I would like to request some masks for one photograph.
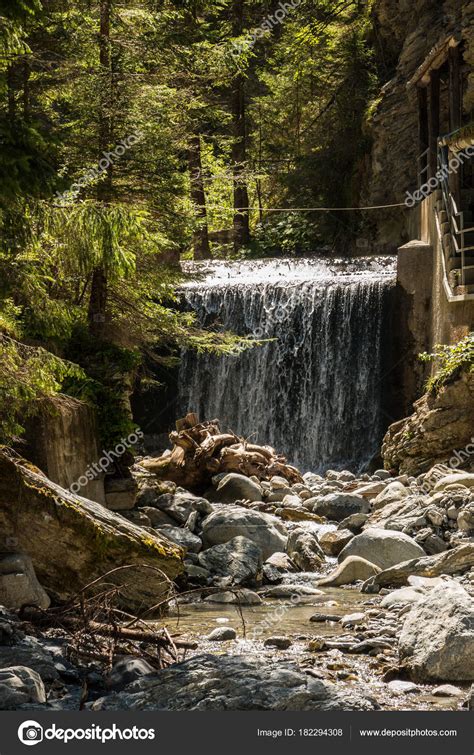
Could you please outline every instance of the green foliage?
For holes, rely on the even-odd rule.
[[[0,337],[0,442],[9,443],[24,430],[18,419],[24,421],[27,417],[32,416],[39,410],[41,400],[56,396],[67,379],[82,380],[86,377],[83,372],[77,365],[59,358],[42,348],[29,346],[19,342],[4,333]]]
[[[255,257],[295,256],[313,253],[322,242],[317,233],[317,228],[314,220],[310,214],[290,213],[279,213],[270,217],[267,222],[256,225],[251,245],[247,250],[243,250],[244,256]]]
[[[420,360],[427,362],[434,361],[437,369],[435,374],[428,379],[427,388],[428,391],[435,394],[438,393],[443,386],[455,379],[464,371],[474,373],[474,332],[471,332],[456,344],[451,346],[443,345],[437,345],[433,353],[424,353],[420,354]]]

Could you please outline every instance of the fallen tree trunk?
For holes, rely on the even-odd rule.
[[[174,447],[157,458],[148,458],[141,461],[141,466],[156,475],[159,479],[172,481],[192,492],[202,492],[210,485],[212,476],[221,473],[238,473],[248,476],[255,476],[261,480],[267,480],[276,475],[284,477],[291,484],[302,481],[302,476],[296,468],[288,464],[285,457],[276,453],[270,446],[260,446],[249,442],[231,432],[222,433],[218,420],[199,423],[196,413],[191,413],[176,423],[176,431],[171,432],[169,438]]]

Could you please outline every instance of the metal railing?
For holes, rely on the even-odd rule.
[[[450,169],[449,168],[449,148],[442,144],[440,139],[438,150],[438,175],[441,175],[440,185],[443,201],[443,205],[449,225],[449,233],[451,245],[451,249],[446,249],[443,241],[443,245],[446,261],[449,262],[449,252],[452,251],[452,258],[460,262],[461,285],[465,286],[466,276],[466,253],[470,252],[474,252],[474,245],[466,245],[465,240],[467,233],[474,233],[474,227],[466,227],[463,210],[459,209],[450,187],[449,182]]]

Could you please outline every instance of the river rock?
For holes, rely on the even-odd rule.
[[[350,531],[354,534],[358,534],[362,531],[363,527],[369,519],[369,515],[360,513],[358,514],[353,514],[346,518],[341,521],[338,525],[337,530],[344,530],[346,529]]]
[[[288,583],[269,587],[264,589],[263,593],[267,598],[276,599],[284,599],[289,598],[297,602],[299,598],[311,597],[323,594],[322,591],[307,585]]]
[[[381,481],[375,481],[363,485],[357,488],[355,492],[359,495],[369,500],[373,499],[385,490],[386,484]]]
[[[359,513],[368,513],[370,508],[369,502],[361,496],[351,493],[332,493],[323,497],[314,499],[313,513],[331,520],[339,522],[352,514]],[[308,500],[313,501],[313,499]]]
[[[336,570],[326,577],[318,581],[318,585],[323,586],[338,586],[348,584],[361,580],[366,580],[380,572],[380,568],[376,565],[363,558],[356,556],[348,556],[336,569]]]
[[[394,566],[381,572],[369,580],[363,587],[364,592],[377,591],[380,587],[399,586],[406,584],[410,576],[437,577],[444,574],[448,575],[465,572],[474,566],[474,543],[466,543],[455,548],[436,555],[410,560]]]
[[[214,546],[198,555],[199,564],[214,575],[224,577],[231,577],[234,584],[254,584],[259,580],[263,561],[261,549],[253,542],[247,538],[239,536],[227,542]]]
[[[217,488],[207,492],[206,496],[210,501],[222,503],[234,503],[239,500],[258,501],[262,501],[262,490],[259,484],[243,475],[235,473],[231,473],[224,476],[218,483]]]
[[[369,528],[353,538],[344,548],[339,555],[339,562],[350,556],[359,556],[378,566],[382,569],[386,569],[392,566],[413,558],[422,557],[426,555],[424,550],[410,537],[402,533],[383,529]]]
[[[399,649],[401,664],[409,671],[411,678],[418,682],[443,681],[474,681],[474,601],[459,584],[451,580],[435,587],[420,601],[410,609],[400,634]]]
[[[399,482],[394,481],[386,486],[383,491],[378,494],[372,501],[372,510],[376,511],[384,507],[389,504],[407,497],[408,493],[406,487]]]
[[[287,552],[293,562],[303,571],[313,571],[317,569],[321,566],[325,559],[324,554],[320,546],[316,535],[306,530],[296,528],[289,534],[287,545]]]
[[[235,591],[226,591],[209,595],[204,600],[209,603],[240,605],[259,605],[263,602],[258,593],[248,589],[243,588]]]
[[[165,513],[172,519],[174,524],[184,525],[193,511],[205,516],[213,512],[213,507],[209,501],[204,498],[198,497],[182,489],[178,488],[174,494],[170,493],[163,494],[156,498],[153,503],[153,507],[160,510]]]
[[[289,648],[292,644],[291,640],[289,638],[282,636],[275,636],[273,637],[269,637],[265,639],[264,644],[265,647],[274,647],[281,650],[285,650]]]
[[[186,528],[180,528],[175,526],[163,525],[158,528],[158,532],[166,538],[182,547],[187,551],[197,553],[202,549],[202,540],[196,535],[195,535]]]
[[[33,605],[46,610],[50,605],[50,598],[40,584],[37,578],[31,559],[25,554],[12,553],[0,555],[0,604],[12,609],[19,609],[25,605]]]
[[[283,573],[289,571],[295,571],[295,564],[290,558],[287,553],[277,551],[267,558],[265,563],[270,566],[274,567]]]
[[[55,659],[34,637],[27,637],[19,643],[13,646],[0,646],[0,667],[21,666],[30,668],[34,671],[46,682],[52,682],[58,679],[59,675],[55,663]]]
[[[234,640],[237,636],[236,630],[230,627],[217,627],[208,634],[205,638],[207,640],[216,642]]]
[[[120,600],[123,607],[133,612],[155,605],[160,597],[168,593],[169,586],[162,574],[172,579],[183,571],[183,549],[156,534],[151,534],[101,505],[76,495],[52,482],[31,464],[9,451],[0,450],[0,530],[4,538],[14,538],[17,548],[31,557],[39,581],[52,597],[64,602],[89,583],[115,568],[106,581],[120,586]],[[133,567],[119,571],[120,566]]]
[[[238,536],[242,536],[252,541],[261,549],[264,560],[276,552],[285,551],[287,540],[287,533],[286,528],[275,516],[237,506],[228,505],[214,512],[204,519],[202,526],[202,535],[205,546],[211,546],[224,543]]]
[[[134,514],[139,513],[145,516],[148,523],[147,525],[144,520],[130,519],[141,526],[150,526],[154,528],[158,528],[164,525],[175,527],[177,523],[171,516],[164,511],[154,507],[147,506],[133,512]]]
[[[122,658],[114,664],[105,681],[108,688],[114,690],[120,690],[127,686],[132,682],[145,676],[156,673],[156,669],[143,659],[130,656]]]
[[[457,472],[443,477],[437,481],[434,487],[435,492],[444,490],[451,485],[461,485],[468,488],[474,488],[474,473],[461,472]]]
[[[437,687],[433,690],[431,694],[436,697],[457,697],[463,694],[462,690],[454,686],[455,685],[446,684],[445,685],[441,685]]]
[[[23,666],[13,666],[0,669],[0,710],[13,710],[24,704],[30,703],[43,704],[46,702],[46,695],[44,685],[39,675],[31,669]]]
[[[387,685],[391,692],[397,694],[407,694],[421,691],[420,690],[420,687],[412,682],[401,680],[393,680]]]
[[[337,530],[323,533],[319,538],[319,542],[322,550],[326,555],[334,557],[338,556],[341,551],[350,541],[355,535],[349,530],[347,529]]]
[[[173,710],[179,711],[200,710],[252,710],[269,711],[306,710],[310,711],[351,710],[375,710],[377,705],[353,687],[347,691],[303,673],[293,663],[270,659],[236,656],[199,655],[161,671],[152,678],[146,678],[135,683],[122,692],[98,700],[91,706],[95,710]]]

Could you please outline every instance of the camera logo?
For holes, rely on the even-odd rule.
[[[31,746],[40,743],[43,739],[43,727],[35,721],[30,720],[21,724],[18,730],[18,736],[20,741],[27,746]]]

